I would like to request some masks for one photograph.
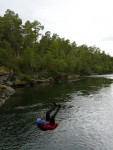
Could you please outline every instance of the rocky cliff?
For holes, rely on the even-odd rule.
[[[8,69],[8,68],[1,66],[0,67],[0,108],[4,103],[10,96],[11,94],[12,96],[15,92],[15,91],[12,87],[8,86],[10,82],[10,80],[13,74],[13,71]]]

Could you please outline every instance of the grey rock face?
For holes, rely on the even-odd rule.
[[[9,98],[9,97],[15,93],[15,90],[11,87],[6,85],[7,82],[11,82],[9,81],[13,74],[13,71],[12,70],[8,70],[8,71],[4,69],[6,67],[1,67],[0,70],[0,107],[4,104],[5,100]]]
[[[0,107],[4,104],[5,100],[9,98],[9,97],[15,93],[15,90],[11,87],[4,85],[0,84]]]

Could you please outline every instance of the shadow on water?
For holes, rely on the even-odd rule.
[[[87,78],[85,79],[79,80],[75,82],[63,83],[58,84],[44,85],[33,87],[20,88],[16,89],[16,93],[8,100],[6,102],[0,111],[0,149],[3,150],[7,149],[9,150],[18,149],[22,150],[31,149],[35,150],[36,149],[46,150],[53,149],[65,149],[65,150],[69,149],[74,150],[72,149],[81,150],[93,150],[96,144],[96,150],[100,150],[103,145],[102,150],[107,149],[104,144],[105,139],[99,136],[105,135],[109,133],[104,133],[104,125],[106,125],[101,122],[106,118],[103,118],[103,120],[98,120],[103,117],[103,113],[105,116],[104,108],[107,108],[109,103],[109,109],[112,106],[110,101],[109,101],[112,95],[110,95],[110,86],[112,85],[112,81],[110,79],[102,78]],[[42,132],[38,129],[37,129],[35,124],[35,120],[38,116],[42,116],[46,111],[48,107],[52,105],[53,102],[61,103],[62,108],[56,119],[61,121],[61,125],[57,129],[53,131]],[[112,126],[111,122],[108,119],[108,123]],[[109,134],[112,138],[113,141],[113,134]],[[99,137],[100,139],[100,143],[98,143]],[[108,104],[105,103],[106,99]],[[110,146],[113,147],[113,145]]]
[[[110,86],[108,85],[112,82],[111,81],[110,79],[102,78],[89,78],[91,77],[87,78],[73,82],[67,83],[63,83],[47,85],[46,84],[40,85],[33,87],[20,88],[16,89],[16,93],[8,100],[6,102],[3,108],[13,108],[17,107],[24,108],[30,107],[31,108],[36,106],[39,107],[46,105],[47,106],[51,104],[51,103],[55,101],[55,102],[59,102],[68,101],[72,93],[75,93],[79,95],[88,95],[97,91],[102,87],[105,86]]]

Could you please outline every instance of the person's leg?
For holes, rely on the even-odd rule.
[[[52,115],[50,119],[50,123],[54,125],[55,123],[55,117],[57,114],[61,106],[62,105],[58,105],[58,107],[54,113]]]
[[[54,106],[46,112],[46,121],[50,121],[50,114],[55,108],[57,106],[55,102],[54,104],[53,102]]]

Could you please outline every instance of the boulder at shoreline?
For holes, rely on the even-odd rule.
[[[4,104],[5,100],[6,100],[12,95],[15,93],[15,90],[11,87],[4,85],[0,84],[0,107]]]
[[[3,105],[6,100],[7,99],[11,96],[9,95],[13,95],[15,92],[15,90],[11,87],[6,85],[6,82],[10,81],[11,78],[13,74],[13,71],[8,69],[7,67],[1,66],[0,67],[0,107]]]

